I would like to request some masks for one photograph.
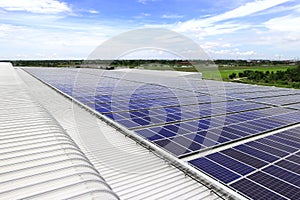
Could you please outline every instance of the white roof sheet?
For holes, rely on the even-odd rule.
[[[0,63],[0,168],[0,199],[82,199],[80,198],[91,199],[95,198],[104,199],[118,199],[117,195],[113,193],[110,187],[74,142],[44,108],[30,96],[27,89],[24,84],[18,76],[10,63]]]

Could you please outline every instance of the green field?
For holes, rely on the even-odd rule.
[[[283,65],[280,65],[276,66],[260,66],[262,67],[256,66],[243,66],[225,67],[219,67],[219,71],[221,76],[223,80],[228,80],[228,76],[233,73],[235,73],[237,74],[246,70],[259,71],[264,71],[262,72],[271,71],[275,72],[278,71],[284,71],[288,69],[289,68],[295,68],[295,66]]]
[[[267,71],[272,72],[281,71],[285,71],[289,68],[294,68],[297,66],[283,65],[264,65],[260,66],[256,65],[257,66],[225,66],[227,67],[221,66],[220,65],[218,70],[214,68],[207,68],[200,70],[202,74],[204,79],[222,80],[227,81],[233,81],[229,79],[229,75],[233,73],[239,74],[240,72],[244,72],[245,70],[258,71],[266,72]],[[158,70],[173,70],[178,71],[193,72],[197,72],[197,71],[194,67],[188,68],[176,68],[167,65],[163,66],[154,66],[150,67],[150,66],[145,67],[145,69],[149,69],[149,70],[153,69]]]

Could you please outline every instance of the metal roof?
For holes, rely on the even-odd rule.
[[[223,199],[228,199],[229,197],[220,192],[214,191],[211,187],[211,183],[202,181],[199,182],[188,176],[182,171],[169,164],[169,163],[138,144],[131,139],[126,137],[119,131],[109,125],[77,104],[69,100],[49,87],[20,69],[16,69],[18,73],[27,85],[33,97],[50,112],[76,143],[116,193],[122,199]]]
[[[10,63],[0,63],[0,150],[0,199],[92,199],[96,198],[103,199],[119,199],[117,195],[112,191],[110,187],[72,139],[42,105],[34,100]]]
[[[261,166],[269,166],[265,160],[272,160],[276,157],[266,159],[267,154],[255,154],[260,150],[264,151],[266,147],[260,145],[266,137],[274,142],[277,149],[276,141],[299,148],[299,144],[289,141],[296,139],[281,131],[292,129],[299,126],[299,112],[296,107],[288,107],[299,104],[299,91],[297,90],[242,84],[210,81],[208,89],[202,80],[192,80],[191,84],[181,84],[175,74],[167,78],[166,74],[160,74],[154,71],[134,70],[130,73],[126,70],[117,70],[109,71],[90,69],[43,68],[26,68],[25,71],[33,76],[27,74],[20,70],[19,73],[28,85],[32,92],[32,96],[48,109],[79,146],[117,193],[122,199],[193,198],[197,199],[210,198],[228,198],[235,197],[241,199],[248,198],[241,195],[261,197],[256,189],[254,193],[248,193],[248,185],[253,185],[250,181],[243,182],[237,187],[234,182],[243,180],[244,172],[232,166],[232,162],[241,164],[241,166],[248,166],[247,170],[260,174]],[[223,127],[224,134],[220,141],[210,137],[219,144],[203,150],[189,146],[192,143],[184,143],[174,129],[176,137],[169,139],[156,138],[160,143],[151,143],[153,139],[148,140],[147,132],[133,132],[136,130],[140,131],[149,119],[132,123],[127,119],[137,119],[142,120],[139,113],[131,115],[130,110],[144,110],[144,101],[139,101],[140,107],[129,107],[126,101],[139,99],[166,98],[171,96],[162,94],[169,92],[161,87],[155,87],[158,80],[160,85],[166,84],[179,90],[175,92],[180,98],[182,93],[190,98],[192,94],[187,91],[194,87],[199,91],[211,97],[223,96],[212,101],[217,108],[227,108],[217,110],[216,114],[225,117],[227,124],[221,123],[222,117],[211,117],[219,122],[214,124],[213,128]],[[205,121],[193,121],[198,112],[191,112],[193,116],[184,115],[181,125],[186,128],[186,133],[192,133],[199,128],[206,129]],[[162,128],[166,121],[158,117],[164,116],[152,107],[148,109],[154,112],[154,120],[151,126],[158,135],[165,136],[163,132],[158,132],[157,127]],[[282,194],[277,188],[268,188],[267,191],[255,183],[263,195],[268,195],[272,191]],[[196,109],[198,106],[185,107],[192,102],[183,100],[184,111]],[[137,98],[135,92],[137,88],[141,88],[141,95],[146,91],[147,95]],[[184,155],[177,151],[182,146],[192,154]],[[163,105],[170,106],[179,104],[175,101],[165,101]],[[171,148],[165,148],[164,140],[174,144]],[[177,123],[179,118],[174,117],[173,121],[168,121],[167,125]],[[150,87],[137,87],[137,86],[154,82]],[[206,104],[203,108],[207,107],[206,98],[199,98]],[[252,179],[265,186],[270,187],[256,179]],[[222,106],[219,102],[225,100],[226,104]],[[254,164],[262,158],[265,159],[257,164]],[[200,144],[204,144],[201,140],[195,140]],[[244,149],[245,144],[252,147]],[[231,142],[227,142],[237,138],[241,138]],[[265,145],[271,146],[267,140]],[[259,146],[255,145],[258,138]],[[206,119],[204,114],[200,119]],[[173,136],[171,133],[165,137]],[[271,148],[269,153],[274,153]],[[295,189],[291,186],[290,191]]]

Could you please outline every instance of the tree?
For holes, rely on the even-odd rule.
[[[229,75],[229,79],[233,79],[236,78],[237,73],[236,75],[236,73],[233,73]]]
[[[245,76],[243,72],[239,72],[238,75],[240,78],[245,77]]]

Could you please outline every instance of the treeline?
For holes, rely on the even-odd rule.
[[[176,66],[180,67],[181,66],[191,66],[193,65],[193,61],[183,60],[2,60],[6,62],[10,62],[15,66],[34,66],[55,67],[62,67],[71,66],[86,67],[91,66],[89,67],[105,65],[103,66],[124,67],[133,67],[131,68],[138,67],[138,66],[151,64]],[[213,61],[200,61],[206,63],[210,63]]]
[[[63,67],[74,66],[78,66],[82,65],[83,61],[84,60],[14,60],[10,61],[8,59],[8,62],[10,62],[14,65],[12,66],[26,66],[41,67],[39,66],[48,67]]]
[[[299,61],[283,60],[214,60],[214,63],[220,66],[267,66],[282,65],[299,64],[300,64],[300,62]]]
[[[296,68],[289,68],[285,71],[280,70],[275,72],[273,71],[258,71],[246,70],[237,74],[233,73],[229,75],[229,78],[232,79],[240,78],[240,81],[255,83],[263,83],[281,86],[289,86],[295,88],[300,88],[300,64],[298,64]]]
[[[275,65],[285,65],[296,64],[300,64],[300,62],[298,61],[294,61],[284,60],[280,61],[262,60],[213,60],[215,61],[207,60],[156,60],[115,60],[111,62],[112,67],[113,66],[129,66],[136,67],[141,65],[145,65],[155,63],[163,65],[178,66],[176,67],[187,66],[191,66],[194,64],[200,64],[198,63],[207,64],[211,64],[213,63],[220,66],[225,66],[223,65],[232,66],[261,66],[266,65],[270,66]]]
[[[259,60],[213,60],[215,61],[207,60],[200,60],[202,61],[196,60],[144,60],[139,60],[5,60],[8,62],[12,62],[14,66],[36,66],[55,67],[76,66],[78,67],[83,66],[87,66],[88,64],[92,64],[92,66],[96,64],[100,65],[102,64],[106,66],[120,67],[124,66],[131,67],[137,67],[143,65],[154,64],[163,65],[167,65],[175,67],[191,66],[196,63],[199,64],[200,62],[204,64],[212,64],[213,62],[217,65],[221,66],[250,66],[279,65],[300,64],[300,62],[291,61],[285,60],[287,61],[281,61]]]
[[[110,65],[115,67],[120,66],[137,67],[143,65],[157,64],[159,65],[180,66],[187,65],[189,66],[193,64],[193,63],[187,60],[113,60]]]

